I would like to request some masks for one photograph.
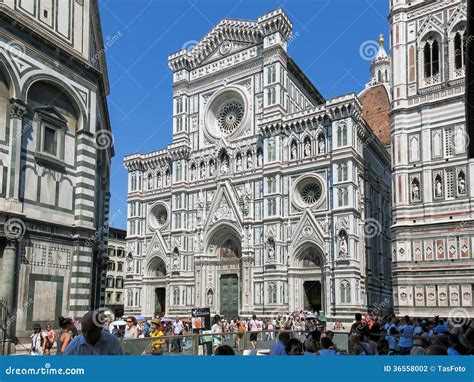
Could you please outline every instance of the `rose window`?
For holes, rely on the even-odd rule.
[[[244,107],[241,102],[235,101],[230,101],[223,105],[220,109],[218,113],[217,120],[218,126],[220,131],[225,134],[230,134],[234,132],[236,128],[240,125],[244,116]]]
[[[321,188],[319,184],[315,183],[311,183],[304,186],[301,191],[301,197],[304,202],[309,205],[313,205],[314,204],[318,201],[321,196]]]
[[[149,224],[152,228],[157,229],[164,227],[168,222],[168,211],[167,207],[163,204],[160,203],[151,208],[151,212],[150,210]]]
[[[324,182],[321,177],[316,174],[308,174],[302,176],[295,180],[292,191],[293,198],[293,203],[298,207],[302,209],[308,208],[319,207],[324,201],[324,197],[326,190]]]

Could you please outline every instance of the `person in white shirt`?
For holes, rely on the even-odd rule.
[[[42,345],[44,340],[40,324],[36,323],[35,323],[33,327],[34,332],[30,337],[32,340],[31,352],[30,354],[35,356],[39,355],[43,355],[43,347]]]
[[[180,320],[178,316],[177,316],[174,324],[173,325],[173,334],[176,336],[182,335],[183,333],[184,326],[182,321]],[[182,343],[181,339],[174,339],[173,342],[173,348],[174,352],[182,352]]]

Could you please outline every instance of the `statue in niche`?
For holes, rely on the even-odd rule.
[[[170,175],[169,171],[167,172],[166,173],[166,185],[170,185]]]
[[[210,162],[209,167],[209,172],[211,177],[214,176],[215,170],[214,162]]]
[[[263,155],[261,151],[259,151],[257,157],[257,164],[259,167],[263,165]]]
[[[319,138],[318,144],[319,154],[324,154],[325,152],[325,141],[323,136],[321,135]]]
[[[251,169],[253,166],[253,162],[252,155],[249,151],[247,154],[247,169]]]
[[[304,153],[305,157],[310,157],[311,153],[311,148],[310,141],[308,140],[306,140],[304,144]]]
[[[414,200],[418,200],[420,199],[420,195],[419,186],[417,181],[413,181],[415,182],[412,182],[412,199]]]
[[[127,257],[127,272],[131,272],[132,271],[133,263],[133,258],[131,253],[129,253]]]
[[[463,173],[460,173],[458,176],[458,193],[461,194],[465,194],[466,192],[465,178]]]
[[[196,180],[196,168],[197,167],[193,166],[191,168],[191,180],[194,180],[192,181]]]
[[[153,179],[151,175],[151,173],[148,177],[148,188],[150,191],[153,187]]]
[[[237,166],[237,171],[242,171],[242,158],[239,154],[237,157],[237,161],[236,168]]]
[[[442,197],[443,193],[443,188],[442,184],[441,179],[438,175],[435,179],[435,196],[438,197]]]
[[[173,269],[177,269],[176,270],[180,268],[180,263],[179,252],[177,251],[174,252],[173,265]]]
[[[291,154],[291,159],[293,160],[297,159],[297,145],[295,141],[293,141],[291,145],[291,151],[290,156]]]
[[[201,164],[200,169],[200,175],[201,179],[204,179],[205,177],[205,168],[204,164]]]
[[[268,243],[268,258],[269,262],[271,262],[275,261],[275,244],[273,240],[269,240]]]
[[[161,173],[158,173],[157,176],[157,186],[160,187],[161,187]]]
[[[339,235],[339,257],[342,258],[346,258],[348,254],[348,247],[347,238],[345,234],[344,233]]]
[[[207,297],[207,300],[208,306],[212,306],[213,304],[213,294],[212,290],[209,290]]]
[[[229,167],[228,158],[224,156],[222,159],[221,164],[221,174],[227,174],[229,171]]]

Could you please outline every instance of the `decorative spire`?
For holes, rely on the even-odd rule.
[[[371,63],[370,70],[372,77],[368,84],[367,83],[366,88],[375,85],[382,83],[390,84],[390,59],[387,53],[384,48],[384,44],[385,40],[383,34],[380,32],[378,41],[379,45],[379,48],[376,54]]]

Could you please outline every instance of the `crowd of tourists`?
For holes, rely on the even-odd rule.
[[[334,341],[335,333],[347,333],[343,324],[339,322],[332,323],[332,330],[327,330],[325,319],[300,311],[284,316],[276,316],[272,318],[260,319],[256,316],[231,319],[224,319],[217,315],[213,319],[210,331],[206,332],[215,355],[252,354],[287,355],[424,355],[474,355],[474,320],[464,320],[458,323],[438,317],[427,319],[386,316],[381,318],[357,314],[347,336],[339,337],[339,341]],[[58,323],[61,330],[55,331],[49,322],[43,331],[39,324],[34,324],[34,331],[31,337],[31,355],[122,354],[120,340],[151,338],[142,354],[160,355],[166,352],[180,353],[191,343],[192,325],[189,319],[177,317],[173,319],[157,318],[150,320],[130,316],[123,320],[112,320],[99,321],[97,312],[91,311],[84,316],[81,322],[82,332],[79,336],[76,327],[77,322],[70,318],[59,317]],[[349,341],[343,349],[339,349],[337,343],[341,346],[341,337]]]

